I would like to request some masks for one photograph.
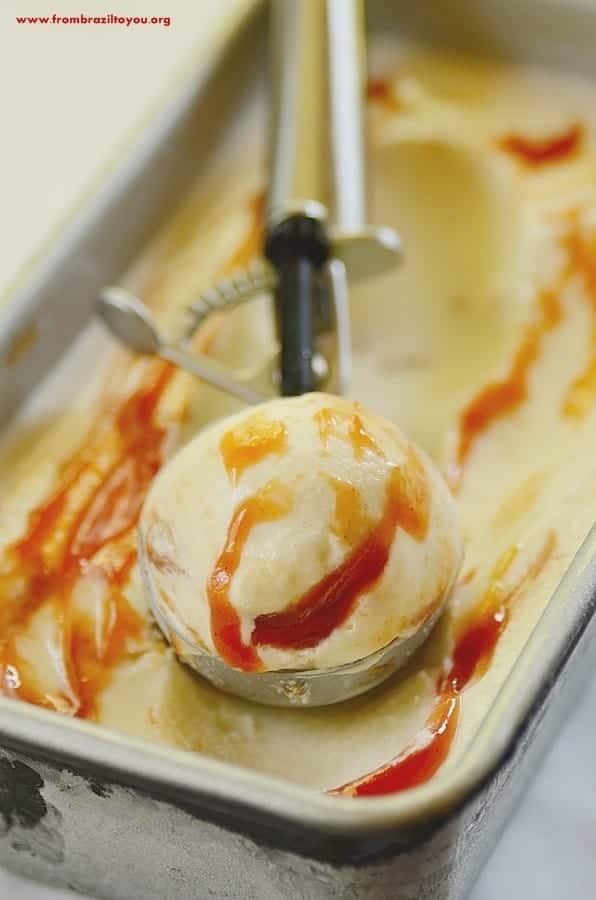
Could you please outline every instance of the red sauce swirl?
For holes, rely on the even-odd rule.
[[[160,363],[150,366],[141,388],[120,403],[112,421],[94,427],[83,446],[63,468],[59,486],[51,497],[31,512],[26,532],[7,552],[8,568],[0,577],[0,591],[6,601],[7,591],[12,601],[1,603],[2,636],[0,651],[2,693],[85,718],[94,715],[96,694],[108,683],[110,670],[122,658],[130,639],[140,636],[144,623],[126,598],[123,588],[136,558],[134,530],[145,493],[161,463],[166,430],[155,421],[157,406],[174,373],[169,365]],[[57,630],[54,656],[59,658],[60,691],[47,694],[19,647],[35,614],[44,607],[50,608]],[[95,595],[95,611],[77,600],[77,588],[84,583]]]
[[[538,577],[553,553],[556,541],[554,533],[549,532],[542,547],[528,567],[513,584],[507,586],[504,579],[518,555],[517,547],[513,547],[500,557],[494,568],[488,585],[479,602],[466,617],[454,623],[454,644],[451,663],[447,672],[440,677],[437,686],[437,698],[420,743],[407,748],[387,764],[330,792],[350,796],[368,796],[399,792],[419,785],[429,780],[438,770],[446,758],[456,733],[460,709],[460,695],[473,680],[482,676],[488,667],[509,619],[513,604],[525,587]]]
[[[78,717],[94,717],[99,695],[109,682],[114,667],[125,657],[132,643],[144,634],[144,621],[127,599],[125,588],[136,560],[136,525],[147,489],[162,463],[169,427],[159,422],[159,405],[174,375],[174,369],[162,362],[143,363],[140,387],[127,396],[105,404],[84,442],[62,467],[53,492],[30,513],[23,537],[6,549],[0,562],[0,693]],[[55,684],[49,687],[25,646],[37,615],[49,614],[49,636],[44,643],[50,654]],[[254,218],[246,239],[234,253],[225,270],[236,268],[253,256],[260,242],[262,197],[249,204]],[[153,291],[159,284],[159,271]]]
[[[426,536],[430,513],[430,493],[424,471],[415,454],[411,450],[406,466],[392,469],[387,482],[384,507],[381,518],[347,556],[343,562],[306,592],[300,599],[281,612],[257,616],[252,636],[253,643],[287,649],[302,649],[316,646],[345,621],[352,611],[359,597],[373,588],[385,570],[396,533],[400,527],[419,542]]]
[[[500,149],[514,157],[526,167],[535,168],[563,161],[576,154],[580,148],[583,138],[583,126],[579,123],[575,123],[562,133],[544,138],[531,138],[515,133],[504,136],[498,139],[497,144]]]
[[[401,528],[416,540],[423,541],[429,524],[431,499],[425,471],[415,452],[409,448],[406,463],[390,471],[386,486],[384,507],[380,520],[370,527],[341,563],[283,611],[256,616],[249,644],[242,641],[239,616],[228,598],[232,580],[240,564],[243,549],[253,528],[262,523],[272,521],[286,514],[292,506],[287,496],[282,498],[282,485],[272,481],[259,492],[241,503],[231,520],[225,544],[208,581],[207,594],[210,603],[212,636],[219,654],[230,664],[247,671],[254,671],[260,667],[259,658],[254,648],[263,645],[286,649],[302,649],[316,646],[342,624],[352,611],[359,597],[372,588],[384,572],[397,530]],[[351,431],[359,448],[362,440],[367,448],[372,439],[365,431],[363,439],[360,426]]]
[[[560,323],[562,316],[562,307],[556,292],[544,292],[539,299],[539,313],[537,318],[528,328],[522,342],[516,352],[510,369],[504,378],[487,385],[476,395],[463,411],[460,418],[456,462],[448,476],[453,489],[459,486],[464,466],[475,444],[483,433],[494,423],[519,407],[527,397],[528,387],[528,377],[532,367],[538,359],[543,340]]]

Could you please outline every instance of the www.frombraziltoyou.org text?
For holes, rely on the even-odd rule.
[[[16,23],[26,25],[103,25],[133,27],[141,25],[156,25],[169,28],[173,19],[169,16],[140,16],[120,15],[116,13],[107,13],[103,15],[89,15],[82,13],[75,15],[61,15],[53,13],[46,16],[16,16]]]

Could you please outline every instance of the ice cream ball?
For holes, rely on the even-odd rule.
[[[431,460],[392,423],[348,399],[320,393],[278,399],[240,412],[203,430],[172,458],[155,480],[144,505],[140,529],[143,556],[155,605],[180,636],[236,668],[248,671],[324,669],[354,662],[428,625],[443,606],[462,562],[462,544],[454,503],[443,478]]]

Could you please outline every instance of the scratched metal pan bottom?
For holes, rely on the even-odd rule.
[[[331,898],[461,898],[466,894],[586,674],[594,629],[593,439],[596,435],[593,329],[596,189],[596,90],[590,41],[596,12],[566,3],[468,3],[447,14],[437,2],[399,9],[371,1],[370,132],[375,219],[399,228],[407,250],[401,271],[353,289],[354,397],[396,421],[434,456],[453,486],[466,544],[466,561],[449,610],[403,675],[368,696],[329,710],[269,710],[221,695],[177,664],[149,622],[135,569],[114,513],[116,495],[134,520],[137,501],[163,456],[209,421],[233,411],[234,403],[181,377],[168,383],[161,368],[125,357],[89,319],[97,290],[110,281],[134,287],[171,333],[181,327],[184,307],[205,287],[257,251],[263,185],[263,9],[251,1],[239,11],[199,72],[190,69],[137,135],[124,159],[26,272],[0,309],[0,411],[7,428],[0,453],[0,609],[6,638],[1,647],[4,697],[0,698],[0,862],[37,878],[108,898]],[[266,298],[202,329],[197,344],[220,359],[249,366],[271,348],[271,321]],[[60,544],[56,523],[66,507],[79,525],[68,545]],[[139,421],[150,400],[158,412]]]

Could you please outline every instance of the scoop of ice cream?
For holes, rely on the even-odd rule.
[[[141,523],[141,538],[154,598],[161,612],[181,636],[235,667],[249,671],[333,667],[365,657],[398,637],[408,637],[429,621],[441,606],[461,564],[462,546],[451,496],[435,465],[392,424],[349,400],[323,394],[275,400],[226,419],[203,431],[174,457],[157,478],[146,500]]]

